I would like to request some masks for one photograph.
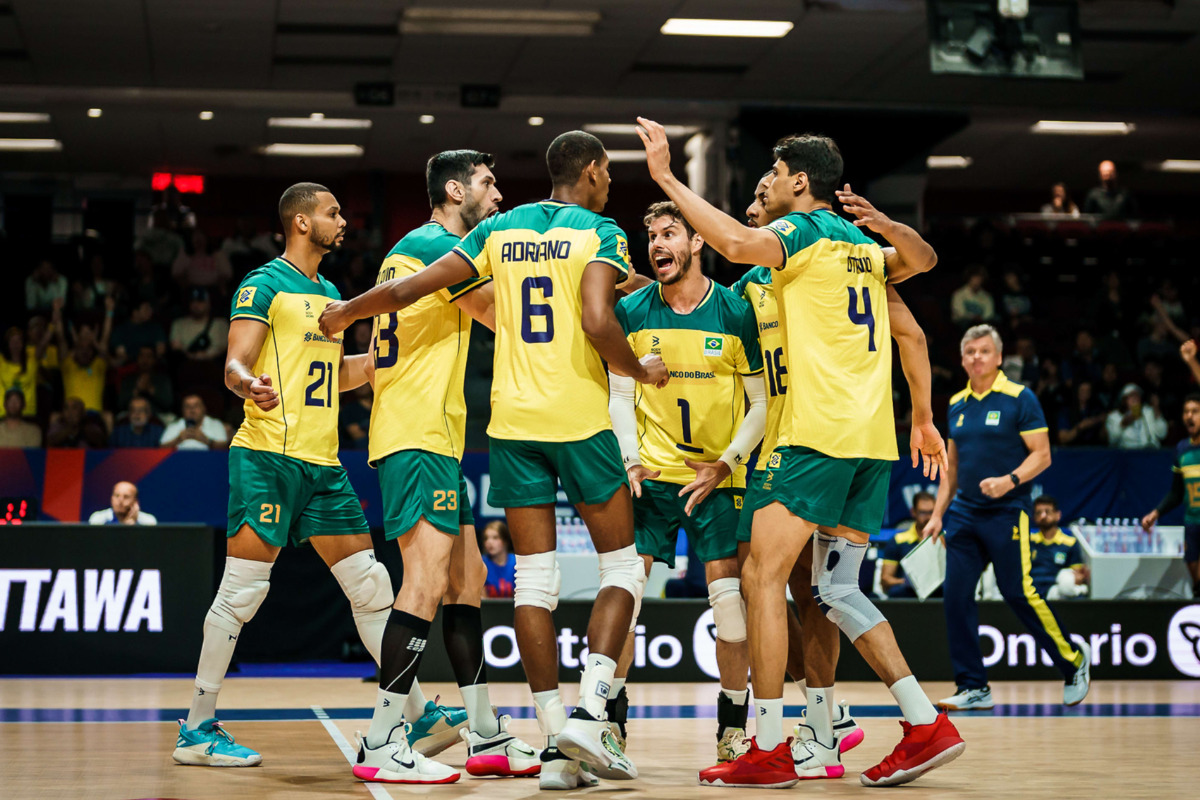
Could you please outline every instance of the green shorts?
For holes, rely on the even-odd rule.
[[[350,535],[370,532],[361,504],[348,479],[345,469],[340,466],[322,466],[279,454],[232,446],[229,451],[230,489],[227,536],[234,537],[243,524],[248,524],[262,540],[274,546],[283,547],[289,542],[297,545],[316,535]]]
[[[571,505],[601,503],[610,499],[622,485],[629,486],[615,434],[607,429],[579,442],[545,442],[491,438],[489,505],[499,508],[515,508],[555,503],[557,499],[557,486],[560,481]]]
[[[652,556],[656,560],[674,567],[678,532],[681,525],[701,562],[706,563],[724,558],[735,557],[737,553],[736,531],[743,498],[744,490],[739,488],[718,488],[713,491],[687,516],[683,510],[689,498],[678,496],[681,485],[659,481],[649,480],[642,483],[642,495],[633,499],[636,547],[639,554]]]
[[[760,499],[765,495],[761,485],[766,475],[766,471],[757,469],[747,474],[747,485],[744,498],[743,509],[739,515],[736,536],[736,542],[750,542],[754,509],[762,507],[768,504],[770,500],[764,502]]]
[[[752,515],[754,511],[777,501],[798,517],[826,528],[833,528],[840,525],[872,535],[879,534],[884,515],[892,468],[891,461],[864,458],[842,459],[831,457],[807,447],[789,446],[778,448],[770,456],[760,484],[761,491],[748,493],[744,513]]]
[[[410,531],[422,517],[440,531],[454,535],[460,534],[460,526],[475,525],[465,478],[459,461],[451,457],[420,450],[402,450],[386,456],[377,462],[383,505],[385,538],[392,540]]]

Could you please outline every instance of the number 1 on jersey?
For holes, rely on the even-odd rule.
[[[871,299],[868,286],[862,288],[863,311],[859,313],[857,293],[855,287],[848,287],[849,298],[848,313],[850,321],[857,325],[867,325],[869,337],[869,352],[876,352],[875,337],[875,320],[872,310]]]
[[[686,400],[681,398],[676,400],[681,412],[681,420],[683,443],[676,443],[677,449],[691,453],[703,454],[703,449],[695,447],[691,445],[692,437],[690,414],[690,403]]]

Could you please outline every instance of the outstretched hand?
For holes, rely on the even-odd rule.
[[[923,475],[930,480],[938,480],[939,470],[943,473],[949,468],[944,440],[933,423],[929,422],[913,426],[910,435],[910,444],[912,463],[913,468],[921,466]]]
[[[696,471],[696,478],[679,492],[680,497],[691,493],[685,505],[685,514],[690,517],[693,509],[700,503],[722,482],[730,477],[731,471],[726,463],[721,461],[709,462],[701,462],[685,459],[685,466]]]
[[[890,217],[877,209],[864,198],[856,194],[851,190],[851,186],[847,182],[842,190],[836,190],[837,198],[842,204],[845,211],[855,217],[854,224],[859,227],[866,227],[884,236],[891,224]]]
[[[653,480],[658,478],[661,474],[661,470],[651,470],[638,463],[627,468],[627,475],[630,482],[632,493],[639,498],[642,496],[642,483],[647,480]]]
[[[647,165],[652,179],[660,183],[671,176],[669,142],[663,126],[657,122],[638,116],[637,121],[639,126],[637,133],[643,144],[647,154]]]

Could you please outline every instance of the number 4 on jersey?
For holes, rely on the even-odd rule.
[[[869,337],[868,352],[876,352],[875,337],[875,320],[872,310],[869,288],[864,286],[862,290],[863,311],[859,313],[857,293],[855,287],[848,287],[849,298],[848,313],[850,321],[856,325],[867,325]]]

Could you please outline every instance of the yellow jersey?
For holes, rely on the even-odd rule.
[[[820,209],[810,213],[793,212],[765,226],[780,238],[787,259],[773,276],[780,321],[792,377],[804,390],[785,394],[777,446],[806,446],[834,458],[898,459],[891,389],[892,351],[886,292],[886,274],[883,249],[855,226],[829,210]]]
[[[25,355],[25,364],[19,364],[12,363],[6,358],[0,357],[0,395],[6,394],[9,389],[19,389],[25,397],[25,408],[22,414],[27,417],[37,416],[37,388],[39,380],[39,363],[35,351],[27,348]]]
[[[472,320],[451,301],[489,282],[491,278],[477,278],[425,297],[405,309],[374,318],[375,394],[369,429],[369,459],[371,464],[400,450],[421,450],[461,460],[465,437],[466,407],[463,389]],[[419,272],[453,249],[460,239],[432,220],[404,236],[391,250],[381,267],[376,284]]]
[[[733,293],[749,302],[755,318],[758,339],[762,354],[762,362],[766,373],[768,394],[766,424],[759,457],[755,465],[756,470],[765,469],[768,455],[775,449],[778,438],[780,421],[785,405],[783,399],[788,390],[788,378],[787,359],[779,317],[778,305],[772,283],[772,270],[758,265],[750,270],[731,287]]]
[[[64,399],[76,397],[80,398],[88,411],[102,412],[103,408],[103,394],[108,363],[99,355],[94,356],[89,364],[80,366],[72,353],[67,351],[61,359],[61,365]]]
[[[251,372],[270,375],[281,402],[269,411],[263,411],[249,399],[244,404],[245,418],[231,442],[231,446],[276,453],[319,465],[338,466],[339,370],[343,341],[324,338],[318,326],[318,317],[330,301],[341,299],[338,291],[321,275],[314,281],[285,259],[279,257],[246,275],[232,299],[231,320],[252,319],[268,325],[268,334]]]
[[[668,366],[671,381],[662,390],[637,384],[635,399],[640,457],[645,468],[661,471],[660,481],[685,485],[695,479],[695,471],[684,465],[684,458],[707,462],[715,461],[727,450],[745,415],[746,403],[742,377],[763,371],[754,315],[748,304],[726,288],[710,281],[709,290],[699,305],[687,314],[678,314],[663,300],[661,283],[654,283],[620,300],[616,315],[637,357],[656,353]],[[745,488],[745,465],[740,465],[720,487]]]
[[[626,237],[613,221],[574,204],[548,200],[517,207],[482,221],[454,250],[471,264],[478,275],[495,278],[496,335],[491,419],[487,433],[495,439],[553,442],[580,441],[611,427],[606,371],[601,358],[582,331],[581,279],[587,264],[600,261],[613,267],[615,283],[626,281],[631,268]]]

